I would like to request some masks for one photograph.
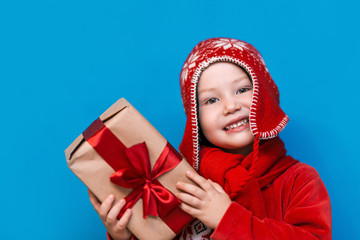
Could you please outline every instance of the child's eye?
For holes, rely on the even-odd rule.
[[[247,88],[249,87],[245,88],[241,88],[235,93],[237,94],[241,94],[246,92],[250,90],[252,88]]]
[[[219,100],[216,98],[212,98],[208,99],[206,102],[205,100],[205,104],[212,104],[217,102]]]

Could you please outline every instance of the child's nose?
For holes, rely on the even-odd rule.
[[[223,110],[224,115],[232,114],[233,113],[241,109],[241,107],[239,103],[238,103],[233,99],[227,99],[224,104],[224,112]]]

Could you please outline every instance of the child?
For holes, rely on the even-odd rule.
[[[311,167],[298,161],[287,155],[282,141],[277,136],[288,122],[288,117],[279,106],[279,92],[269,73],[261,56],[254,47],[247,43],[238,40],[223,38],[215,38],[200,42],[191,52],[184,65],[180,77],[182,97],[187,119],[183,140],[180,146],[180,152],[201,175],[187,174],[199,187],[180,182],[176,185],[182,192],[176,196],[182,201],[181,208],[197,219],[178,236],[182,239],[331,239],[331,213],[329,196],[317,172]],[[113,239],[128,239],[132,234],[125,228],[131,216],[131,209],[127,211],[120,220],[116,220],[117,214],[124,205],[124,200],[120,201],[112,207],[113,197],[109,196],[101,205],[90,192],[90,200]]]
[[[277,135],[283,130],[288,121],[288,117],[279,106],[279,92],[268,71],[260,54],[252,45],[235,39],[215,38],[200,42],[192,51],[184,65],[180,76],[182,98],[187,118],[184,137],[179,150],[202,177],[188,174],[200,187],[195,187],[179,182],[177,186],[182,192],[177,197],[183,202],[182,209],[199,220],[188,226],[183,232],[180,238],[187,239],[331,239],[331,210],[329,197],[324,185],[315,169],[286,155],[284,144]]]

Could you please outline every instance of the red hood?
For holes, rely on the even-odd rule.
[[[279,94],[278,89],[270,75],[263,59],[259,52],[250,44],[242,41],[228,38],[214,38],[199,42],[193,49],[185,62],[180,75],[180,82],[182,98],[187,120],[183,139],[180,145],[180,151],[195,169],[199,170],[199,134],[198,117],[196,102],[196,96],[198,80],[202,71],[211,64],[217,62],[230,62],[237,65],[247,72],[251,79],[253,86],[253,97],[250,112],[250,127],[253,134],[261,139],[268,139],[277,136],[283,129],[289,120],[287,115],[283,112],[279,105]]]

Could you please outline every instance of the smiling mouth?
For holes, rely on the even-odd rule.
[[[232,129],[237,128],[245,124],[248,124],[249,123],[249,119],[244,119],[242,120],[241,120],[238,122],[225,127],[224,129],[227,131],[231,130]]]

